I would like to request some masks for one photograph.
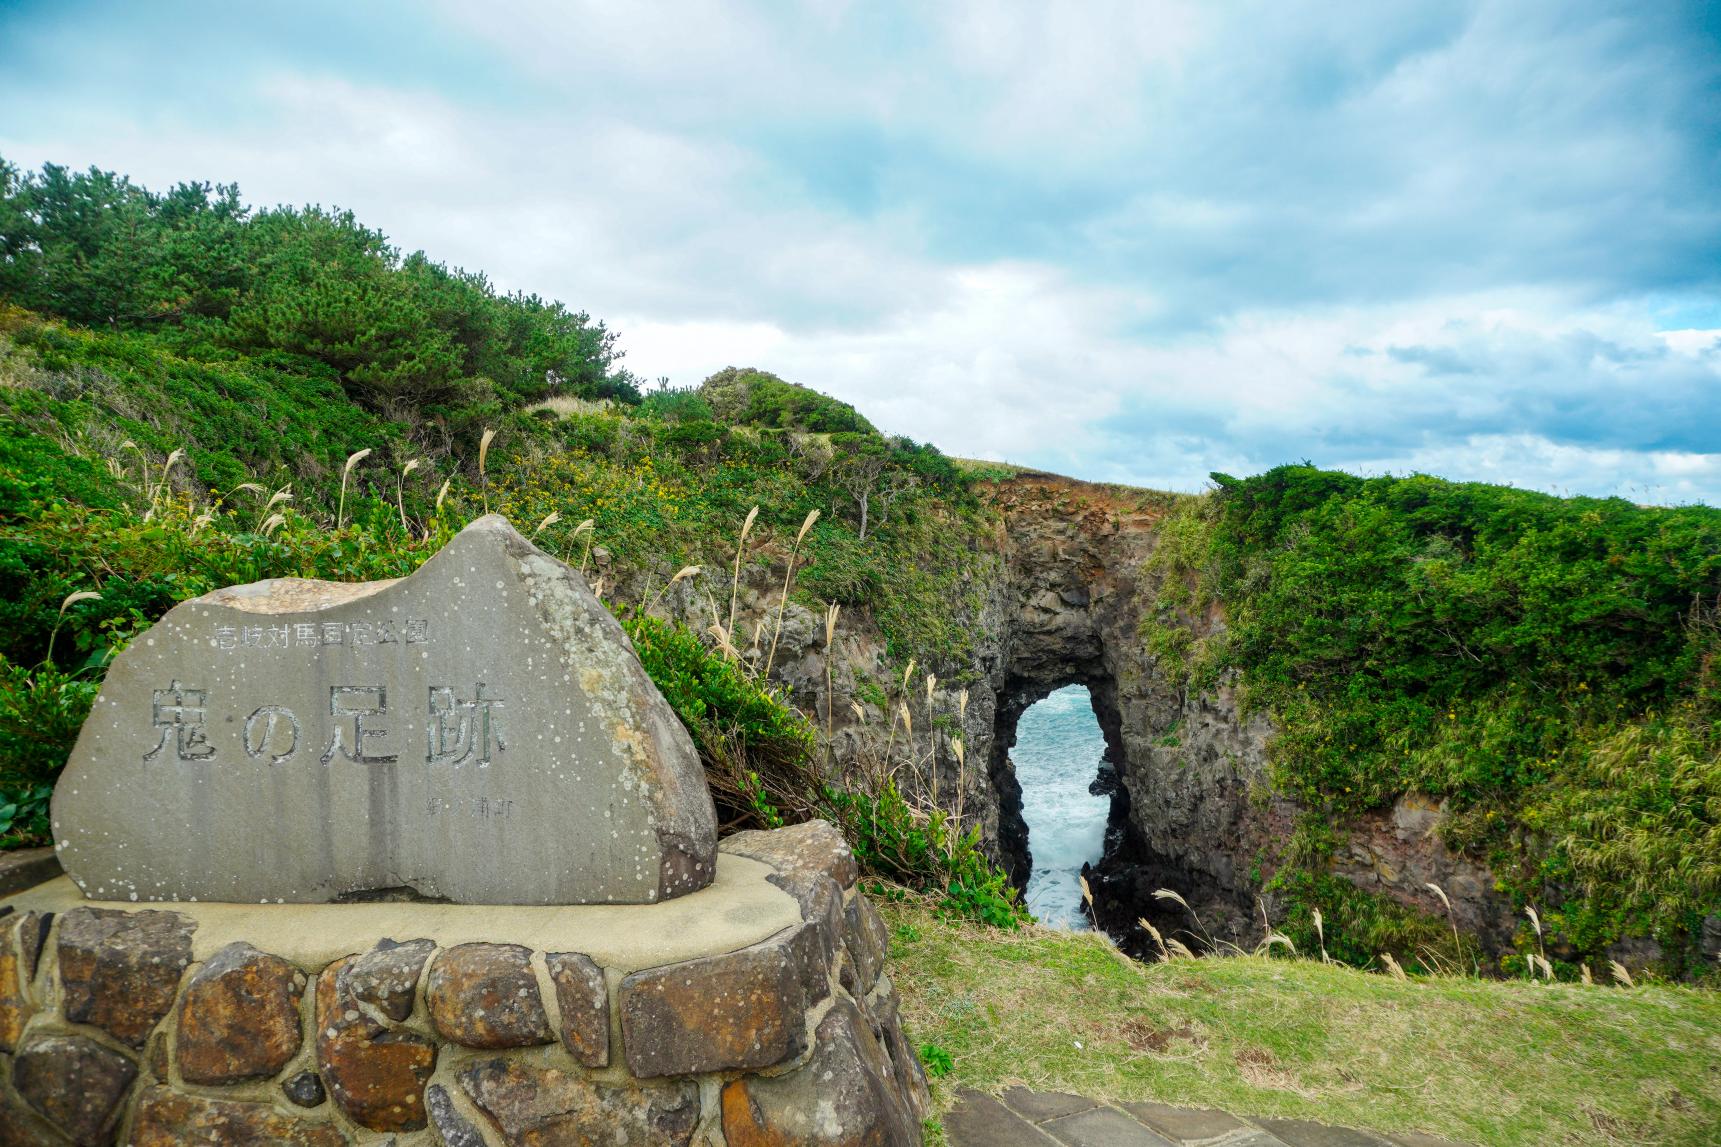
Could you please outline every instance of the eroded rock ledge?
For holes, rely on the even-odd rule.
[[[857,886],[854,859],[834,827],[814,822],[772,832],[743,833],[726,842],[710,888],[654,906],[545,908],[383,904],[262,906],[187,904],[141,911],[86,902],[64,878],[10,898],[0,910],[0,1146],[219,1143],[324,1147],[367,1142],[440,1143],[455,1147],[602,1142],[616,1147],[917,1144],[929,1104],[924,1075],[899,1022],[897,994],[885,970],[887,932]]]

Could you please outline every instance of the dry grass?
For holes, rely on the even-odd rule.
[[[411,533],[404,507],[404,480],[421,465],[420,459],[414,458],[407,461],[397,477],[397,504],[403,533]]]
[[[570,395],[562,395],[549,398],[525,408],[524,413],[530,414],[540,411],[547,411],[559,417],[574,415],[591,415],[604,414],[613,411],[615,404],[609,400],[586,400]]]
[[[1013,933],[939,919],[928,904],[909,896],[881,906],[893,931],[891,968],[915,1042],[936,1044],[954,1057],[955,1072],[935,1085],[941,1105],[961,1086],[994,1091],[1013,1084],[1122,1100],[1147,1099],[1395,1131],[1419,1130],[1475,1144],[1711,1144],[1721,1121],[1721,996],[1693,989],[1492,981],[1460,976],[1398,979],[1307,959],[1233,958],[1176,959],[1149,965],[1128,960],[1100,938],[1032,928]]]
[[[488,486],[487,463],[488,453],[497,433],[493,428],[486,428],[482,433],[478,457],[478,469],[485,513],[489,514],[488,497]]]
[[[801,544],[820,516],[821,511],[815,508],[808,513],[796,536],[785,571],[784,580],[777,610],[776,623],[769,652],[764,665],[763,676],[768,679],[772,668],[781,633],[784,616]]]
[[[357,465],[372,453],[372,448],[365,448],[351,454],[345,462],[342,472],[336,526],[337,532],[344,524],[344,502],[351,473]],[[173,460],[171,456],[169,462],[170,467]]]

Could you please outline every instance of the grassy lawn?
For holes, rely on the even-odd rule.
[[[1445,978],[1399,980],[1308,960],[1252,958],[1185,960],[1149,966],[1124,959],[1099,938],[1028,929],[1014,933],[939,919],[926,904],[911,898],[880,905],[892,930],[892,971],[916,1045],[934,1044],[952,1056],[955,1068],[933,1086],[942,1111],[963,1086],[995,1092],[1012,1083],[1120,1100],[1146,1099],[1253,1114],[1294,1116],[1388,1131],[1420,1130],[1475,1144],[1713,1144],[1721,1130],[1721,994],[1682,987],[1549,985]]]

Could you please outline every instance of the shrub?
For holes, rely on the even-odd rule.
[[[1368,967],[1376,963],[1382,953],[1395,954],[1405,965],[1435,967],[1438,961],[1452,961],[1460,954],[1453,952],[1446,923],[1383,896],[1369,893],[1343,878],[1292,866],[1280,870],[1262,889],[1277,899],[1284,914],[1279,930],[1291,939],[1301,954],[1316,954],[1324,949],[1332,959],[1357,967]],[[1318,930],[1313,920],[1317,911],[1323,919]]]
[[[662,386],[645,394],[637,409],[640,416],[673,423],[712,421],[714,416],[710,406],[697,390],[690,388],[679,388]]]
[[[1030,918],[1015,888],[981,851],[978,825],[961,835],[953,830],[947,813],[937,808],[921,813],[910,808],[892,779],[886,779],[876,792],[827,786],[824,792],[826,810],[843,829],[858,859],[867,870],[912,887],[931,887],[942,893],[941,908],[999,927],[1014,927]]]
[[[918,1053],[928,1076],[936,1079],[949,1075],[954,1069],[954,1060],[949,1052],[935,1044],[928,1043],[921,1046]]]
[[[846,433],[877,434],[876,428],[852,406],[807,387],[788,382],[771,373],[751,368],[729,367],[710,376],[701,384],[698,393],[717,417],[727,423],[815,433]]]
[[[1584,747],[1550,784],[1537,791],[1524,813],[1526,826],[1548,836],[1550,848],[1539,877],[1547,884],[1580,883],[1584,899],[1549,914],[1547,923],[1573,938],[1582,950],[1596,950],[1626,931],[1654,934],[1681,960],[1690,958],[1690,942],[1721,903],[1721,745],[1712,729],[1697,725],[1688,714],[1680,720],[1635,722]]]
[[[150,329],[175,348],[201,360],[236,351],[254,358],[274,351],[320,364],[370,409],[395,414],[456,415],[492,394],[511,407],[554,393],[639,402],[636,380],[621,367],[613,332],[559,303],[524,294],[499,295],[483,275],[449,268],[419,253],[407,257],[349,213],[285,207],[254,212],[242,203],[237,186],[191,183],[159,194],[99,169],[80,174],[49,163],[39,173],[21,172],[0,160],[0,214],[8,257],[0,262],[0,299],[96,327]]]
[[[733,662],[711,650],[684,626],[640,613],[622,622],[645,668],[688,729],[703,759],[724,824],[754,823],[772,828],[786,810],[800,820],[813,813],[817,788],[810,775],[817,739],[812,727],[772,691],[751,679]]]
[[[956,834],[943,810],[915,813],[889,779],[875,795],[860,778],[848,778],[841,784],[821,784],[814,763],[818,733],[775,692],[751,679],[738,664],[706,646],[684,626],[639,613],[623,621],[643,664],[691,734],[704,762],[725,827],[776,827],[788,821],[827,816],[843,828],[860,863],[871,873],[908,885],[940,891],[944,909],[1000,926],[1013,926],[1028,917],[1015,890],[979,849],[979,829]]]
[[[94,673],[67,674],[46,663],[33,670],[0,658],[0,846],[44,843],[48,838],[47,806],[54,782],[67,759],[97,694],[100,678]]]

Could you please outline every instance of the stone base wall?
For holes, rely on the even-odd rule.
[[[656,966],[615,967],[581,950],[543,950],[501,935],[456,943],[353,935],[351,954],[310,965],[292,943],[234,940],[194,960],[195,914],[78,905],[52,913],[20,896],[0,913],[0,1145],[288,1144],[309,1147],[364,1143],[623,1147],[919,1144],[929,1102],[924,1074],[900,1024],[896,993],[885,971],[887,930],[857,886],[854,860],[835,828],[815,823],[731,837],[723,851],[768,866],[766,879],[795,901],[784,926],[751,944]],[[252,910],[278,925],[303,908],[284,906]],[[347,906],[356,925],[369,906]]]

